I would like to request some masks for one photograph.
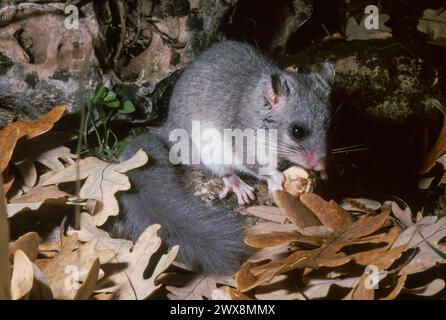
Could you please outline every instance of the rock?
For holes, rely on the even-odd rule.
[[[226,35],[231,38],[252,43],[261,49],[275,55],[280,55],[284,54],[289,40],[296,31],[311,17],[313,10],[313,0],[280,0],[274,1],[274,6],[270,0],[240,0],[231,12],[224,26]]]
[[[315,45],[292,56],[285,57],[282,62],[283,68],[292,65],[312,67],[321,62],[326,61],[332,63],[336,71],[336,79],[333,94],[336,101],[343,104],[345,108],[351,108],[364,113],[371,117],[399,122],[403,122],[415,116],[422,116],[437,110],[432,103],[432,99],[437,99],[446,105],[446,85],[445,66],[440,58],[444,53],[441,48],[422,44],[399,44],[391,40],[370,40],[361,41],[321,44]]]
[[[150,16],[152,14],[153,10],[153,1],[151,0],[143,0],[142,2],[141,9],[141,13],[145,15],[146,16]]]
[[[87,2],[79,7],[80,19],[78,30],[69,30],[64,27],[65,18],[62,13],[66,2],[46,4],[31,4],[45,8],[25,15],[20,11],[20,19],[12,20],[13,15],[9,14],[7,22],[0,16],[2,39],[0,43],[0,128],[15,119],[36,118],[58,103],[68,104],[68,112],[76,113],[85,104],[85,100],[92,96],[94,89],[101,81],[115,87],[119,97],[131,99],[138,111],[128,116],[120,115],[118,120],[134,123],[146,123],[160,118],[165,111],[169,98],[169,94],[178,75],[187,64],[211,44],[229,37],[227,25],[231,24],[231,16],[250,4],[252,0],[163,0],[159,1],[143,0],[139,1],[107,1]],[[267,15],[273,9],[275,13],[274,28],[269,30],[264,40],[264,49],[277,53],[283,53],[290,36],[307,20],[313,9],[312,0],[293,0],[291,6],[288,0],[282,0],[279,5],[263,1],[261,14]],[[268,28],[269,18],[263,20],[263,28]],[[241,15],[238,19],[243,20],[247,17]]]
[[[98,66],[93,47],[93,43],[97,34],[98,27],[92,7],[90,4],[84,8],[85,16],[80,19],[79,30],[69,30],[64,27],[65,16],[50,14],[42,14],[29,17],[9,24],[1,29],[3,38],[0,42],[0,128],[14,120],[36,118],[58,104],[67,104],[69,112],[76,112],[83,105],[85,96],[92,94],[95,86],[101,79],[95,72]]]
[[[179,73],[188,63],[213,42],[221,40],[225,37],[221,31],[224,18],[238,0],[219,1],[215,0],[207,1],[166,0],[159,2],[155,2],[150,17],[144,16],[140,19],[127,24],[127,34],[135,35],[138,31],[135,25],[140,24],[140,31],[142,36],[149,40],[142,46],[136,41],[132,46],[126,42],[118,64],[114,66],[113,58],[117,45],[116,28],[112,28],[110,22],[114,17],[111,13],[115,9],[106,2],[98,3],[96,9],[101,30],[109,44],[105,51],[113,54],[104,55],[98,60],[102,61],[102,69],[114,69],[116,75],[111,78],[118,84],[118,95],[131,98],[137,108],[137,112],[119,119],[135,123],[147,122],[160,118],[160,114],[165,113],[169,100],[168,96]],[[129,96],[128,92],[133,92],[134,96]],[[145,15],[147,10],[140,12]],[[119,25],[119,20],[114,23]]]

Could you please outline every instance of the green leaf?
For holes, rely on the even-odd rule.
[[[93,108],[92,99],[90,100],[88,100],[86,104],[87,110],[87,111],[91,111]]]
[[[92,103],[96,105],[97,104],[103,100],[107,95],[108,89],[102,84],[101,84],[97,86],[95,90],[95,96],[92,101]]]
[[[105,104],[106,106],[112,108],[116,109],[119,108],[120,108],[120,104],[119,100],[113,100],[115,101],[107,102]]]
[[[437,248],[426,239],[420,231],[419,232],[421,236],[426,242],[437,255],[444,259],[446,259],[446,253],[444,253]]]
[[[427,243],[437,255],[446,260],[446,253],[444,253],[434,246],[428,241],[426,241]]]
[[[120,113],[127,114],[131,113],[135,111],[135,107],[133,103],[129,100],[125,100],[120,106],[118,110]]]
[[[113,91],[109,91],[103,101],[106,103],[106,104],[117,100],[117,96],[116,95]]]
[[[97,120],[104,119],[106,116],[106,114],[102,105],[103,104],[98,104],[93,108],[93,112],[94,118],[93,116],[94,121],[99,121]]]
[[[97,85],[95,89],[95,96],[97,96],[99,92],[105,88],[105,86],[101,83]]]

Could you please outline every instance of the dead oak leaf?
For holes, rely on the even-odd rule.
[[[13,300],[24,299],[54,299],[48,282],[46,278],[37,266],[31,262],[26,254],[20,250],[15,251],[13,269],[11,284],[11,296]]]
[[[384,245],[378,247],[356,253],[351,256],[352,258],[357,264],[365,266],[372,265],[376,266],[380,270],[385,270],[392,265],[394,261],[398,259],[407,248],[407,246],[403,245],[391,249],[392,245],[399,235],[398,227],[393,227],[385,234],[379,236],[377,240]],[[365,243],[373,243],[373,241],[367,241],[367,239],[363,239]]]
[[[296,276],[292,274],[285,274],[274,277],[270,283],[264,286],[259,287],[253,294],[245,294],[235,290],[233,291],[239,294],[243,294],[252,300],[254,298],[258,300],[305,300],[305,297],[301,293],[300,289],[301,285],[299,283],[299,292],[296,292],[297,287],[296,284]],[[300,278],[300,275],[297,276]]]
[[[40,236],[35,232],[30,232],[23,235],[13,242],[9,243],[9,250],[11,255],[15,255],[15,252],[19,250],[26,254],[26,255],[30,261],[35,261],[39,252]]]
[[[90,300],[113,300],[114,298],[114,294],[110,293],[104,293],[100,292],[102,293],[93,293],[93,294],[90,298]]]
[[[434,41],[434,42],[438,39],[442,39],[446,38],[446,31],[445,27],[446,21],[446,12],[445,8],[440,8],[438,9],[428,9],[423,12],[423,17],[419,21],[417,28],[420,32],[427,34],[430,40]]]
[[[291,221],[295,225],[300,228],[304,228],[310,226],[317,226],[321,225],[321,223],[311,210],[306,207],[302,202],[302,201],[287,192],[282,191],[278,191],[274,193],[274,200],[277,204],[283,215]]]
[[[372,213],[378,211],[381,207],[381,203],[377,201],[371,199],[361,198],[344,198],[339,206],[346,210],[359,213],[367,214]]]
[[[56,185],[44,186],[46,187],[38,186],[34,187],[30,189],[24,194],[20,195],[9,200],[9,204],[16,204],[37,203],[42,203],[49,199],[58,199],[70,196],[65,192],[60,190]]]
[[[312,278],[306,277],[302,279],[304,286],[296,293],[295,286],[295,281],[288,281],[289,285],[282,283],[277,283],[277,279],[282,276],[278,276],[271,282],[281,285],[270,288],[270,285],[261,287],[255,292],[255,297],[260,300],[304,300],[313,299],[330,298],[329,295],[333,287],[338,287],[350,289],[354,288],[357,284],[360,278],[361,277],[334,278],[336,279],[328,278],[324,278],[316,277]]]
[[[303,290],[304,296],[311,299],[315,299],[327,297],[331,288],[335,285],[344,288],[349,288],[353,289],[357,285],[361,278],[359,277],[347,277],[349,278],[337,279],[311,279],[307,282],[306,286]]]
[[[373,274],[365,272],[361,277],[356,285],[343,300],[372,300],[377,299],[377,296],[380,291],[384,291],[387,293],[383,296],[379,297],[379,300],[392,300],[398,297],[402,290],[407,279],[407,274],[402,275],[396,278],[390,279],[390,284],[383,284],[382,281],[384,279],[388,276],[388,272],[380,272]]]
[[[82,284],[91,281],[91,270],[97,275],[95,272],[97,261],[103,264],[107,263],[115,256],[116,252],[109,250],[96,250],[97,238],[79,246],[77,235],[73,235],[65,238],[61,250],[57,255],[42,266],[42,271],[48,280],[53,293],[56,299],[70,300],[83,295],[78,291],[83,288]]]
[[[159,225],[153,226],[140,236],[137,245],[128,240],[111,238],[107,232],[96,227],[92,217],[86,213],[82,213],[80,219],[80,230],[75,230],[69,231],[69,234],[78,234],[80,241],[91,241],[93,238],[98,240],[97,248],[104,250],[106,249],[115,251],[117,253],[106,271],[106,276],[95,291],[97,293],[112,293],[114,298],[123,299],[143,299],[149,296],[160,287],[154,284],[157,278],[170,264],[176,256],[177,248],[173,248],[167,255],[163,255],[159,261],[157,267],[153,272],[151,278],[147,279],[143,279],[143,274],[153,254],[158,251],[160,244],[160,238],[156,235]],[[113,262],[117,265],[123,265],[126,267],[116,270],[113,267]]]
[[[96,287],[99,278],[100,270],[100,262],[99,258],[96,258],[87,275],[85,279],[82,283],[77,290],[76,294],[73,299],[76,300],[88,300],[91,296]]]
[[[7,127],[0,131],[0,173],[2,173],[7,167],[13,154],[14,148],[17,142],[20,137],[20,133],[19,128],[15,127]]]
[[[407,274],[402,274],[404,275],[399,276],[392,290],[385,296],[380,298],[380,300],[392,300],[396,299],[403,289],[407,279]]]
[[[284,232],[295,231],[300,230],[294,224],[288,223],[263,222],[258,222],[260,223],[255,224],[246,230],[246,234],[263,234],[271,232]]]
[[[350,289],[349,294],[343,299],[361,299],[360,295],[362,295],[362,299],[371,299],[370,292],[365,286],[365,282],[360,285],[360,281],[367,281],[367,276],[354,276],[348,275],[347,277],[337,278],[331,278],[328,273],[323,277],[306,277],[303,280],[305,286],[297,292],[293,290],[284,290],[285,286],[281,285],[280,290],[271,291],[267,290],[265,286],[260,288],[260,293],[256,292],[255,297],[260,300],[296,300],[319,299],[333,299],[333,293],[337,298],[339,294],[338,288]],[[393,300],[399,295],[404,285],[408,275],[404,275],[397,278],[397,280],[386,286],[387,292],[385,296],[379,298],[383,300]],[[382,284],[380,281],[378,289],[382,289]],[[363,295],[369,295],[368,297]]]
[[[344,296],[344,300],[374,300],[375,295],[373,287],[368,286],[368,279],[370,275],[366,273],[364,273],[359,280],[357,284],[349,294],[345,297]]]
[[[254,263],[259,262],[269,261],[273,261],[284,258],[285,257],[289,255],[295,248],[292,244],[287,244],[289,245],[284,245],[272,246],[265,248],[259,249],[261,250],[256,251],[249,257],[249,261]]]
[[[333,201],[328,202],[323,199],[317,195],[312,193],[308,193],[301,195],[300,199],[305,206],[310,209],[317,218],[321,221],[323,225],[332,228],[336,233],[340,233],[353,223],[353,219],[350,213],[338,205]]]
[[[280,209],[276,207],[270,206],[252,206],[247,208],[247,213],[254,216],[261,218],[265,220],[279,223],[283,223],[285,220],[285,218],[281,213]]]
[[[401,224],[406,228],[414,225],[414,223],[412,219],[412,212],[409,206],[407,206],[403,209],[395,202],[391,202],[391,207],[393,215],[398,219]]]
[[[172,275],[167,275],[171,278],[167,281],[172,283],[174,285],[166,286],[166,288],[169,292],[167,297],[171,300],[200,300],[217,298],[219,295],[227,298],[230,297],[229,291],[221,292],[215,291],[222,286],[227,287],[235,287],[235,282],[231,277],[227,276],[204,275],[200,274],[195,274],[188,277],[188,276],[181,274],[176,274]]]
[[[114,293],[117,298],[121,300],[139,300],[146,299],[158,289],[161,285],[155,283],[158,277],[169,267],[176,257],[179,247],[175,246],[168,252],[160,257],[152,273],[149,278],[144,278],[144,273],[152,257],[159,249],[161,245],[161,239],[156,235],[161,225],[152,225],[147,228],[140,236],[132,248],[126,248],[127,250],[120,250],[118,258],[120,263],[125,264],[125,270],[109,275],[108,280],[117,285]]]
[[[7,194],[8,192],[11,188],[15,180],[15,176],[11,175],[10,176],[5,178],[6,180],[3,185],[2,189],[4,194]]]
[[[408,293],[417,296],[421,296],[428,297],[436,295],[438,293],[444,289],[446,285],[444,280],[442,279],[435,279],[435,280],[429,283],[424,286],[415,288],[404,288],[401,290],[405,293]]]
[[[320,240],[308,240],[312,243],[322,241],[319,239],[328,239],[334,236],[334,231],[330,228],[323,226],[315,226],[300,228],[291,223],[285,223],[261,222],[252,226],[246,230],[246,235],[245,242],[257,248],[263,247],[259,250],[257,250],[249,257],[249,261],[254,262],[258,262],[268,260],[276,260],[284,257],[290,254],[294,248],[292,241],[297,235],[314,237]],[[282,241],[284,240],[280,235],[276,240],[275,233],[283,234],[286,237],[292,237],[286,241]],[[251,241],[261,241],[258,245]],[[274,243],[269,242],[271,239],[271,235]],[[266,245],[259,245],[263,243]]]
[[[69,235],[77,234],[79,240],[83,242],[93,241],[91,240],[97,239],[97,250],[112,250],[116,252],[116,256],[111,261],[119,261],[121,256],[125,256],[129,250],[133,247],[133,242],[129,240],[111,238],[109,233],[101,229],[97,228],[94,222],[93,218],[90,214],[83,212],[80,216],[80,230],[72,230],[68,231]]]
[[[116,192],[130,189],[130,183],[128,178],[123,173],[141,166],[145,164],[148,160],[148,156],[144,151],[140,150],[130,159],[121,163],[115,164],[108,163],[94,157],[90,157],[76,161],[76,163],[68,166],[62,170],[57,172],[42,183],[43,186],[60,183],[86,179],[79,193],[80,197],[86,199],[96,199],[102,205],[94,216],[95,224],[99,226],[104,224],[110,216],[115,216],[119,214],[119,206],[115,196]]]
[[[43,201],[31,203],[13,203],[7,204],[7,209],[8,217],[11,217],[17,214],[25,212],[32,212],[38,215],[42,215],[47,212],[51,213],[61,209],[61,207],[65,206],[67,199],[64,197],[54,199],[50,198]]]
[[[14,261],[12,277],[11,282],[11,298],[14,300],[22,299],[26,299],[31,291],[33,284],[33,269],[32,264],[25,253],[21,250],[17,250],[14,255]]]
[[[345,247],[365,243],[380,243],[386,240],[386,237],[392,238],[385,233],[369,236],[379,230],[387,223],[390,212],[390,210],[386,210],[381,213],[376,215],[368,215],[361,218],[349,226],[341,234],[329,241],[322,242],[323,245],[313,250],[303,250],[291,251],[289,255],[283,258],[271,261],[261,265],[253,266],[251,262],[246,262],[236,276],[237,288],[240,292],[245,292],[269,282],[276,276],[295,269],[302,269],[306,268],[313,269],[320,267],[334,267],[342,265],[350,261],[355,257],[354,254],[348,255],[341,250]],[[271,243],[278,244],[272,240],[270,235],[265,235]],[[283,244],[283,233],[280,233],[280,243]],[[257,235],[255,241],[259,242],[261,235]]]
[[[10,273],[9,242],[9,226],[7,218],[7,214],[5,202],[5,198],[3,192],[3,187],[0,190],[0,300],[10,299],[10,279],[11,271]],[[3,184],[2,174],[0,172],[0,185],[4,185]]]
[[[436,162],[446,151],[446,116],[444,116],[443,122],[443,126],[439,135],[434,145],[430,151],[428,151],[424,158],[423,162],[422,167],[419,173],[424,174],[430,171],[434,166]]]
[[[380,15],[374,19],[379,18],[379,25],[378,29],[374,29],[366,28],[365,23],[367,16],[364,17],[359,24],[354,17],[349,17],[347,21],[346,32],[345,32],[347,41],[359,40],[386,39],[392,36],[392,30],[384,24],[390,19],[390,16],[386,14],[378,14]]]
[[[299,243],[312,245],[316,246],[320,246],[328,242],[331,238],[319,238],[311,236],[306,236],[301,234],[297,232],[272,232],[267,234],[247,235],[245,238],[245,243],[252,247],[261,249],[270,247],[275,246],[285,246],[291,243]]]
[[[0,132],[0,172],[3,172],[7,166],[13,154],[14,149],[18,140],[23,137],[30,139],[34,138],[50,130],[58,120],[59,121],[65,112],[66,108],[65,106],[57,106],[37,120],[32,120],[18,121],[11,124],[2,130]]]
[[[18,142],[13,155],[12,160],[19,170],[22,176],[26,186],[33,187],[37,182],[37,170],[35,164],[37,161],[53,171],[59,171],[65,168],[64,163],[73,164],[75,159],[77,158],[77,155],[71,153],[71,150],[62,145],[76,138],[76,135],[63,132],[49,132],[33,139]]]
[[[66,110],[66,106],[60,105],[62,106],[56,106],[46,114],[35,120],[28,120],[15,122],[9,126],[11,126],[19,128],[22,137],[26,137],[27,139],[31,139],[36,137],[48,131],[53,128],[54,124],[60,120],[64,114]]]
[[[446,246],[439,243],[446,235],[446,217],[438,219],[436,216],[426,216],[412,226],[403,231],[393,245],[392,248],[395,248],[399,246],[407,246],[407,248],[418,248],[419,250],[414,257],[405,267],[400,270],[400,274],[411,274],[425,271],[438,264],[445,264],[446,260],[436,253],[431,247],[429,243],[441,251],[446,253]]]
[[[330,256],[326,255],[322,256],[322,252],[321,248],[312,250],[300,250],[294,252],[285,258],[258,266],[253,266],[250,262],[246,262],[239,271],[236,276],[237,289],[242,292],[246,292],[259,286],[269,283],[274,277],[295,269],[302,269],[306,268],[313,269],[317,268],[321,266],[333,267],[343,265],[351,260],[343,253],[336,254]]]
[[[239,291],[234,288],[227,285],[222,285],[224,286],[219,286],[218,288],[213,290],[210,299],[213,300],[254,300],[253,298]]]
[[[211,300],[234,300],[233,295],[231,291],[234,290],[234,289],[227,286],[223,286],[212,290],[211,296]]]

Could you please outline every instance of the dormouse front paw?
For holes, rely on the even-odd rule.
[[[275,170],[277,171],[273,171],[270,175],[265,176],[265,178],[268,184],[268,189],[271,196],[277,191],[282,190],[284,190],[284,186],[285,178],[283,173],[279,171]]]
[[[255,200],[254,188],[249,185],[242,180],[234,174],[233,175],[229,175],[222,178],[225,186],[219,197],[222,199],[226,198],[229,194],[234,193],[236,194],[238,201],[239,205],[248,205],[251,201]]]

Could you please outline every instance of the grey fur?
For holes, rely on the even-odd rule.
[[[280,70],[273,62],[249,45],[236,42],[229,41],[215,45],[206,51],[186,68],[177,83],[172,94],[168,118],[165,125],[157,131],[163,140],[152,134],[144,134],[139,136],[127,146],[124,155],[128,159],[141,147],[152,157],[149,168],[132,171],[129,175],[133,186],[133,191],[122,195],[120,200],[124,212],[123,231],[122,235],[135,240],[148,225],[159,222],[162,226],[160,233],[168,246],[180,244],[180,257],[182,261],[210,273],[226,274],[235,271],[249,250],[243,242],[241,219],[229,218],[225,212],[208,208],[196,198],[181,180],[184,173],[181,168],[173,167],[169,161],[167,147],[160,142],[166,140],[172,129],[185,129],[190,133],[192,120],[199,120],[206,126],[220,130],[229,129],[277,129],[280,141],[287,151],[280,155],[298,164],[304,164],[298,153],[303,149],[325,157],[327,147],[326,136],[330,117],[329,98],[331,84],[335,73],[329,64],[322,65],[319,71],[311,74],[291,73]],[[236,167],[217,165],[206,168],[221,176],[237,171],[257,175],[256,165]],[[299,143],[290,139],[289,126],[295,122],[302,124],[309,130],[309,135]],[[280,107],[273,107],[265,95],[273,88],[283,102]]]
[[[306,166],[299,154],[299,148],[312,152],[324,158],[327,152],[327,133],[330,117],[330,101],[331,85],[334,80],[334,71],[330,64],[324,62],[316,72],[310,74],[292,73],[280,70],[276,64],[250,45],[232,41],[227,41],[215,45],[206,51],[186,68],[175,86],[170,103],[169,115],[163,130],[163,136],[167,136],[171,130],[181,128],[190,131],[192,120],[199,120],[207,126],[215,128],[221,132],[225,129],[278,129],[278,140],[287,148],[296,150],[296,154],[283,153],[282,157],[300,165]],[[286,103],[282,108],[272,108],[267,104],[264,93],[272,83],[273,76],[279,78],[279,85],[284,84],[287,90]],[[306,126],[309,131],[309,136],[298,144],[290,137],[289,126],[296,121]],[[229,166],[206,167],[219,176],[223,176],[234,170],[256,175],[257,167],[233,168]]]
[[[242,218],[231,217],[223,210],[209,208],[200,200],[193,196],[192,191],[183,180],[185,167],[173,167],[168,158],[168,149],[155,134],[145,133],[138,136],[126,146],[122,156],[127,159],[134,155],[141,148],[149,154],[150,158],[148,167],[134,170],[128,173],[132,186],[132,191],[120,194],[119,198],[123,217],[120,227],[120,236],[130,239],[135,241],[148,225],[158,223],[162,226],[159,232],[165,244],[169,247],[180,244],[179,259],[190,266],[212,274],[229,274],[238,270],[243,259],[247,256],[249,249],[243,242],[243,222]]]

